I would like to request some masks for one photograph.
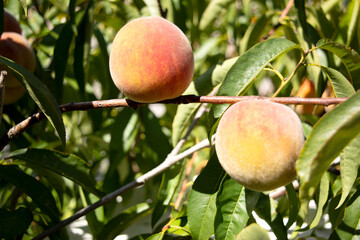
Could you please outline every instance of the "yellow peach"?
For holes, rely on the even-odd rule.
[[[3,32],[0,39],[0,55],[10,59],[26,68],[31,72],[34,72],[36,63],[35,55],[30,45],[26,39],[21,35],[17,33],[13,32]],[[10,73],[8,73],[6,79],[6,87],[15,87],[21,85],[14,76]],[[0,67],[0,71],[4,69],[3,67]]]
[[[312,81],[308,80],[310,79],[305,78],[301,84],[295,96],[297,97],[306,98],[314,98],[316,97],[316,93],[315,86]],[[314,110],[315,106],[316,105],[297,105],[295,108],[296,113],[299,114],[312,114]]]
[[[132,100],[145,103],[154,102],[177,97],[181,95],[187,88],[192,80],[194,69],[194,58],[192,48],[187,38],[181,30],[174,24],[164,18],[151,16],[153,17],[142,17],[131,21],[121,28],[114,38],[111,49],[109,62],[110,72],[113,80],[118,89],[126,96]]]
[[[215,146],[216,152],[220,163],[226,172],[234,179],[247,188],[256,191],[268,191],[287,184],[291,182],[296,176],[295,164],[304,142],[304,137],[301,122],[295,112],[288,107],[284,105],[264,100],[249,100],[236,103],[229,107],[223,115],[219,123],[216,135]]]

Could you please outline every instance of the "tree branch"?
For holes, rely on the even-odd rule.
[[[70,217],[60,222],[56,225],[46,230],[37,236],[31,240],[38,240],[43,239],[59,230],[77,219],[89,213],[97,208],[106,204],[114,200],[118,196],[136,187],[144,185],[148,180],[158,175],[176,163],[184,158],[193,154],[193,153],[210,146],[208,139],[206,139],[181,153],[177,155],[173,155],[169,154],[167,158],[159,165],[155,168],[146,173],[132,182],[105,196],[98,201],[80,210]]]
[[[173,99],[161,101],[155,103],[174,104],[205,103],[218,104],[223,104],[228,103],[232,104],[241,101],[259,99],[266,100],[283,104],[301,104],[322,105],[326,106],[334,104],[338,104],[346,100],[348,98],[310,98],[288,97],[270,97],[248,96],[206,96],[184,95]],[[85,102],[81,102],[64,104],[59,106],[61,112],[78,111],[85,111],[91,109],[123,107],[130,107],[136,109],[136,108],[145,104],[126,99],[112,99],[106,100]],[[43,113],[39,112],[29,117],[8,130],[0,139],[0,151],[14,138],[23,133],[24,131],[45,118]]]

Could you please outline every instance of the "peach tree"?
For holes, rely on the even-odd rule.
[[[0,33],[4,32],[4,9],[14,15],[36,55],[36,68],[34,72],[1,55],[0,96],[3,96],[7,75],[12,74],[26,89],[26,95],[16,102],[7,105],[1,97],[0,155],[0,239],[72,239],[76,237],[98,239],[265,239],[358,239],[360,234],[360,186],[359,182],[360,150],[360,23],[360,0],[321,0],[315,1],[293,0],[268,1],[228,0],[143,0],[109,1],[91,0],[39,1],[0,1]],[[262,192],[247,189],[230,177],[220,165],[215,148],[217,127],[222,116],[229,106],[239,101],[260,99],[284,104],[295,110],[301,121],[305,142],[296,161],[296,177],[292,183],[274,190]],[[160,16],[175,24],[187,36],[194,53],[194,76],[188,88],[180,97],[159,102],[139,103],[126,98],[116,87],[111,77],[109,67],[109,53],[116,34],[128,21],[145,16]],[[282,150],[274,147],[273,153]]]

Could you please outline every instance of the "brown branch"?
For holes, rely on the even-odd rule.
[[[161,101],[155,103],[174,104],[205,103],[216,104],[232,104],[241,101],[258,99],[267,100],[283,104],[322,105],[326,106],[334,104],[338,104],[346,100],[348,98],[310,98],[288,97],[270,97],[248,96],[206,96],[184,95],[177,98]],[[145,104],[144,103],[140,103],[127,99],[111,99],[109,100],[105,100],[85,102],[81,102],[64,104],[59,106],[61,112],[78,111],[85,111],[91,109],[123,107],[127,107],[136,108]],[[30,127],[44,119],[45,115],[39,112],[29,117],[8,130],[0,139],[0,151],[14,138],[21,134]]]

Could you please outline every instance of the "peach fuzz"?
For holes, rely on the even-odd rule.
[[[181,30],[174,24],[164,18],[152,16],[153,17],[143,17],[132,20],[122,27],[116,35],[111,48],[109,64],[111,76],[118,89],[126,96],[132,100],[145,103],[154,102],[177,97],[181,95],[187,88],[192,80],[194,69],[194,58],[192,48],[187,38]]]
[[[20,25],[14,16],[6,10],[4,8],[4,22],[3,20],[4,27],[3,32],[15,32],[21,34],[22,32]]]
[[[301,122],[295,112],[288,107],[284,105],[264,100],[249,100],[236,103],[229,107],[223,115],[219,123],[216,135],[215,146],[216,152],[220,163],[224,169],[231,177],[244,186],[249,189],[257,191],[268,191],[287,184],[291,182],[296,176],[295,164],[304,143],[304,137]]]
[[[0,55],[4,57],[8,58],[28,69],[30,72],[34,72],[36,63],[35,55],[30,45],[26,39],[21,35],[17,33],[13,32],[3,32],[0,39]],[[8,73],[5,79],[5,87],[12,87],[21,86],[20,82],[10,73]],[[0,69],[4,69],[2,66]]]

